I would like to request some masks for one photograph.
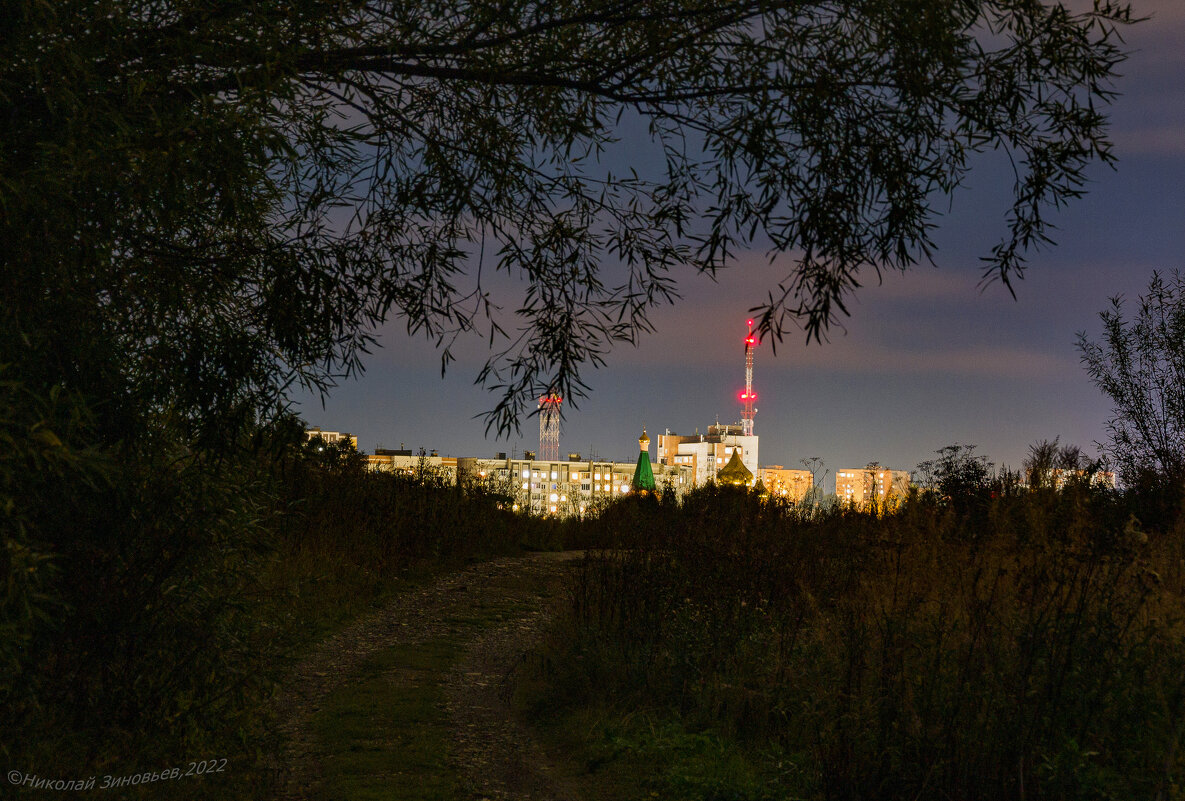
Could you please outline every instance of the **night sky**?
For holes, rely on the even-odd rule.
[[[1135,300],[1156,270],[1185,269],[1185,1],[1143,0],[1135,8],[1153,19],[1125,30],[1131,53],[1116,88],[1122,93],[1111,110],[1118,168],[1094,167],[1087,196],[1054,215],[1056,246],[1033,255],[1015,300],[998,282],[982,288],[980,259],[1003,234],[1011,177],[1002,157],[986,156],[939,225],[937,267],[919,266],[906,274],[869,275],[849,306],[851,314],[823,345],[788,338],[773,354],[767,342],[757,350],[755,371],[761,463],[798,467],[803,459],[820,456],[826,466],[825,490],[833,490],[835,470],[874,462],[908,471],[949,443],[973,444],[994,463],[1019,468],[1030,443],[1055,436],[1095,454],[1111,407],[1088,379],[1078,359],[1077,332],[1099,338],[1098,314],[1115,294]],[[584,375],[592,393],[566,414],[560,450],[633,461],[639,431],[691,433],[716,421],[737,422],[744,379],[743,340],[747,313],[782,278],[787,261],[770,265],[763,253],[751,253],[715,282],[689,272],[680,285],[683,300],[652,315],[657,331],[638,345],[614,350],[606,368]],[[368,357],[365,377],[343,383],[324,400],[301,395],[297,412],[311,425],[358,434],[360,448],[420,446],[451,455],[492,456],[495,451],[534,450],[538,443],[538,420],[524,419],[521,433],[506,440],[486,439],[481,415],[496,399],[472,383],[486,355],[475,342],[441,379],[438,355],[430,343],[410,338],[396,320],[380,333],[382,347]]]

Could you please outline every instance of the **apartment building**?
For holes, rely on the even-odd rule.
[[[874,502],[883,502],[895,497],[900,498],[907,495],[911,480],[909,471],[892,470],[873,463],[861,468],[844,468],[836,471],[836,494],[840,502],[853,504],[859,507]]]

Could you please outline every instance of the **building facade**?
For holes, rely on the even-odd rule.
[[[356,451],[358,443],[357,437],[347,432],[328,431],[324,431],[319,427],[313,427],[305,430],[306,442],[319,437],[327,444],[336,444],[342,441],[348,441]]]
[[[759,469],[758,476],[763,485],[772,497],[779,497],[796,504],[802,502],[813,488],[813,475],[810,471],[801,469],[787,469],[780,465],[773,465]]]
[[[657,460],[659,465],[690,468],[694,476],[693,485],[701,485],[709,481],[714,481],[717,472],[727,464],[735,451],[739,453],[742,464],[756,476],[759,470],[758,451],[759,437],[755,435],[743,435],[741,425],[726,425],[716,424],[708,427],[707,434],[679,435],[669,430],[657,437]]]
[[[638,463],[580,459],[580,454],[569,454],[566,460],[539,460],[532,457],[512,458],[500,453],[494,458],[438,456],[435,452],[427,455],[413,454],[410,450],[390,451],[379,449],[367,458],[370,470],[400,472],[411,475],[428,470],[446,481],[469,480],[488,482],[515,498],[516,508],[536,514],[581,515],[592,507],[629,493]],[[658,492],[669,486],[680,495],[694,485],[691,466],[652,465],[653,479]]]
[[[890,470],[875,463],[862,468],[844,468],[836,471],[836,494],[840,502],[861,507],[875,502],[880,503],[896,498],[903,498],[908,492],[911,480],[909,471]]]

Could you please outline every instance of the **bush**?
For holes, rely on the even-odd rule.
[[[648,708],[675,716],[692,730],[713,730],[754,745],[776,743],[784,753],[799,755],[797,794],[814,799],[887,799],[1158,798],[1174,791],[1185,763],[1178,749],[1185,702],[1185,644],[1182,640],[1182,548],[1178,538],[1146,534],[1129,518],[1124,498],[1076,484],[1065,490],[989,497],[970,537],[967,518],[946,505],[914,496],[893,516],[840,510],[807,518],[794,510],[716,488],[695,492],[661,524],[618,534],[623,547],[589,554],[578,580],[569,618],[549,659],[555,702],[577,705],[611,697],[624,709]]]

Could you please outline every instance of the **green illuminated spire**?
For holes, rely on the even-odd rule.
[[[655,492],[656,487],[648,452],[650,440],[644,428],[642,435],[639,439],[640,452],[630,488],[635,491]]]

